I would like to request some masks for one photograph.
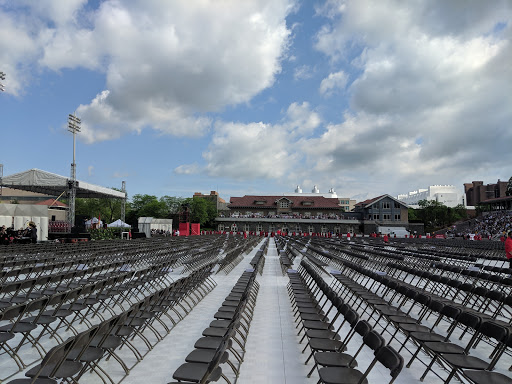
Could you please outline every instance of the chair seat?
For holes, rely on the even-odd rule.
[[[512,379],[508,376],[497,372],[482,371],[476,370],[464,370],[464,374],[469,378],[476,384],[508,384],[512,383]]]
[[[422,325],[416,324],[400,324],[400,329],[409,332],[429,332],[430,329],[427,327]]]
[[[80,357],[79,361],[84,362],[92,362],[97,360],[101,358],[104,354],[104,350],[100,348],[90,347],[88,347]],[[75,360],[78,356],[82,349],[78,348],[74,350],[71,350],[68,354],[66,358],[69,360]]]
[[[17,379],[9,381],[9,384],[57,384],[57,381],[52,379],[46,378],[38,378],[35,380],[28,378],[19,378],[21,379]]]
[[[338,340],[326,339],[310,339],[309,341],[309,345],[312,350],[326,351],[330,351],[334,352],[338,350],[343,344],[342,342]],[[346,348],[343,349],[346,350]]]
[[[57,317],[51,316],[47,316],[43,315],[38,318],[35,316],[28,317],[24,319],[23,319],[19,322],[26,323],[33,323],[36,319],[38,320],[34,323],[36,324],[45,325],[45,324],[49,324],[57,320]]]
[[[60,366],[54,376],[56,378],[63,378],[70,377],[79,372],[83,365],[79,362],[69,361],[65,360]],[[41,371],[40,376],[44,377],[48,377],[51,373],[55,367],[55,364],[48,364],[43,367]],[[26,372],[26,377],[32,377],[37,374],[40,368],[39,365],[32,368]]]
[[[417,340],[426,342],[429,341],[444,341],[445,337],[441,335],[435,333],[429,332],[411,332],[410,336]]]
[[[315,362],[319,365],[330,367],[348,367],[351,361],[350,368],[354,368],[357,367],[357,361],[352,359],[354,358],[350,355],[345,353],[329,352],[319,352],[314,355]]]
[[[209,364],[193,363],[185,363],[180,366],[173,374],[173,378],[177,380],[183,380],[189,382],[200,382],[203,377],[206,373],[208,369]],[[209,381],[217,381],[221,377],[222,371],[220,367],[216,367],[213,371],[209,376]]]
[[[359,371],[351,368],[345,367],[323,367],[318,372],[323,383],[330,384],[355,384],[359,383],[364,374]],[[368,380],[364,379],[360,384],[368,384]]]
[[[221,337],[225,336],[226,332],[227,332],[227,328],[226,328],[209,327],[204,330],[203,330],[202,334],[203,336],[212,337]]]
[[[335,331],[310,329],[306,331],[306,334],[309,339],[315,338],[320,339],[331,339],[340,340],[340,335],[339,335],[334,332]]]
[[[472,369],[482,370],[486,369],[490,364],[474,356],[463,355],[459,354],[442,354],[442,358],[452,365],[459,368]]]
[[[37,328],[37,325],[29,323],[23,323],[19,322],[18,324],[14,325],[15,324],[10,324],[3,326],[0,327],[0,332],[4,332],[21,333],[29,332]]]
[[[207,364],[211,362],[213,358],[216,353],[216,350],[204,349],[194,349],[185,359],[185,361],[191,363],[202,363]],[[229,357],[229,353],[225,351],[220,359],[219,364],[222,364],[228,361]]]
[[[429,349],[435,352],[440,353],[457,354],[461,354],[464,352],[464,348],[458,345],[452,343],[446,342],[425,342],[424,345]]]
[[[0,343],[2,343],[11,339],[15,337],[15,335],[11,333],[0,333]]]
[[[313,329],[328,330],[332,330],[333,328],[330,324],[320,321],[304,321],[303,326],[307,329]]]

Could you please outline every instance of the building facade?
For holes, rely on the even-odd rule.
[[[429,187],[426,189],[420,189],[403,194],[397,195],[397,200],[401,201],[413,208],[418,205],[419,201],[424,200],[434,200],[448,207],[454,207],[461,204],[465,205],[464,195],[453,185],[434,185]]]
[[[389,195],[380,196],[355,205],[355,212],[345,212],[342,208],[337,197],[330,197],[295,194],[280,196],[264,196],[246,195],[242,197],[232,197],[228,206],[229,211],[216,218],[217,230],[237,232],[245,231],[250,232],[282,232],[299,234],[304,233],[334,234],[361,233],[368,234],[374,232],[379,232],[379,227],[394,228],[401,228],[405,231],[409,225],[407,206]]]
[[[485,204],[487,201],[502,198],[506,198],[507,188],[508,181],[501,181],[498,179],[497,183],[484,185],[482,181],[473,181],[470,183],[464,183],[464,190],[466,197],[467,205],[474,206],[481,204]]]

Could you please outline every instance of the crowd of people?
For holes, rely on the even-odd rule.
[[[506,234],[512,230],[512,211],[495,211],[469,221],[466,225],[457,227],[455,230],[458,236],[467,236],[470,234],[475,234],[485,239],[497,239]]]
[[[0,227],[0,244],[7,245],[13,243],[21,243],[26,242],[37,243],[37,228],[36,224],[32,221],[30,221],[27,227],[16,230],[12,227],[6,228],[6,226],[4,225]]]
[[[326,219],[335,220],[356,220],[354,217],[336,214],[309,215],[305,215],[297,213],[285,214],[271,214],[265,215],[260,213],[248,214],[231,213],[227,216],[222,213],[218,215],[220,217],[243,218],[267,218],[300,219],[321,219],[328,220]]]

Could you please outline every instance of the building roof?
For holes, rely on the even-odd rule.
[[[65,208],[69,207],[65,204],[61,202],[54,199],[48,199],[43,201],[35,203],[35,205],[45,205],[49,207],[59,207]]]
[[[16,189],[41,193],[49,195],[57,196],[69,190],[69,186],[70,178],[45,171],[37,169],[30,169],[30,170],[10,175],[3,177],[1,181],[3,186]],[[77,180],[76,197],[83,198],[125,198],[127,194],[112,189]]]
[[[387,194],[373,198],[369,199],[368,199],[364,201],[360,202],[355,205],[358,208],[367,208],[369,207],[376,202],[386,197],[388,197],[398,203],[406,207],[407,207],[407,204]]]
[[[278,201],[284,198],[290,201],[294,209],[307,208],[336,209],[340,209],[339,200],[336,198],[326,198],[322,196],[307,196],[287,195],[265,196],[246,195],[242,197],[231,197],[230,201],[229,208],[275,208]],[[261,202],[258,204],[255,202]]]

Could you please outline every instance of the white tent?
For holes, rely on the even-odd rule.
[[[129,228],[130,226],[130,225],[124,222],[120,219],[117,220],[107,225],[107,227],[113,227],[120,228],[118,227],[125,228]]]
[[[103,221],[102,221],[95,217],[91,218],[93,219],[88,220],[85,222],[85,226],[86,228],[90,228],[93,224],[97,224],[97,227],[101,227],[103,225]]]
[[[21,229],[25,229],[30,221],[32,221],[36,224],[37,230],[37,241],[46,241],[48,236],[48,206],[21,204],[0,204],[0,226],[3,225],[10,228],[13,224],[15,230]]]
[[[70,179],[66,177],[37,169],[32,169],[27,171],[18,173],[3,177],[1,181],[3,186],[11,188],[47,194],[53,196],[57,196],[64,192],[69,191],[69,187]],[[77,180],[76,197],[85,198],[115,198],[124,199],[127,194],[115,190]]]

